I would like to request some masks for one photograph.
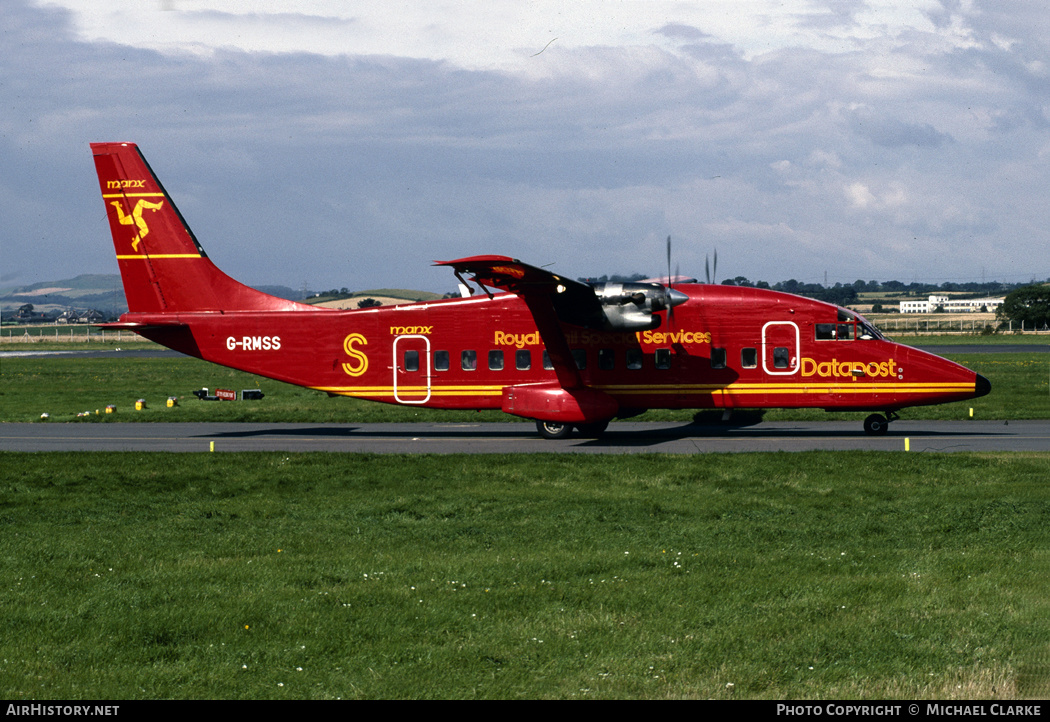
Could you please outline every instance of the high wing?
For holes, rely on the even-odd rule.
[[[471,274],[474,281],[482,285],[507,291],[525,298],[548,297],[560,321],[574,325],[591,328],[600,328],[603,324],[602,304],[594,286],[560,276],[544,269],[530,265],[509,257],[494,255],[484,255],[434,263],[435,265],[452,267],[459,278],[463,272]]]
[[[462,282],[462,273],[470,273],[476,283],[510,292],[522,298],[532,314],[561,386],[567,389],[580,388],[583,384],[570,350],[560,322],[587,327],[600,326],[603,314],[600,301],[593,287],[561,276],[506,256],[484,255],[434,263],[434,265],[451,267]]]
[[[434,263],[438,265],[452,267],[457,277],[463,283],[462,273],[470,273],[477,284],[512,292],[523,299],[533,316],[563,388],[577,388],[582,382],[560,324],[613,331],[635,331],[657,328],[662,320],[655,314],[688,301],[687,295],[656,282],[588,284],[572,280],[506,256],[484,255]]]
[[[476,283],[512,292],[524,298],[546,297],[553,308],[557,317],[561,322],[583,327],[614,331],[636,331],[657,328],[661,322],[657,312],[667,310],[689,300],[688,296],[658,282],[623,283],[607,282],[590,284],[575,281],[509,257],[490,255],[472,257],[436,263],[434,265],[451,266],[462,282],[462,272],[471,273]]]

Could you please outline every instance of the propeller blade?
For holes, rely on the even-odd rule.
[[[675,294],[680,292],[674,291],[669,281],[668,288],[668,319],[669,327],[673,327],[674,323],[674,318]],[[680,269],[676,262],[674,278],[678,278]]]
[[[668,286],[672,285],[671,284],[671,277],[670,273],[671,267],[671,237],[670,234],[667,238],[666,247],[667,262],[668,282]]]

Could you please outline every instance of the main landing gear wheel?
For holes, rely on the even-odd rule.
[[[864,420],[864,429],[867,434],[872,435],[883,435],[887,433],[889,423],[888,419],[880,414],[871,414]]]
[[[580,435],[585,438],[595,439],[600,437],[606,430],[609,424],[609,420],[599,422],[586,424],[582,424],[576,425]]]
[[[543,438],[552,440],[563,439],[569,437],[572,431],[572,425],[555,422],[538,421],[536,423],[537,430]]]

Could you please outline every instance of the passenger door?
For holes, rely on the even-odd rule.
[[[786,376],[796,374],[799,368],[800,334],[798,326],[792,321],[775,321],[766,323],[762,329],[762,349],[761,353],[763,369],[767,375]]]
[[[393,392],[395,401],[404,404],[422,404],[429,400],[431,393],[431,360],[429,339],[422,335],[404,335],[395,337],[393,344]]]

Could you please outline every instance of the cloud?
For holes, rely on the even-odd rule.
[[[898,118],[882,116],[868,108],[858,108],[850,112],[847,119],[851,132],[866,138],[877,145],[890,148],[909,146],[936,148],[945,143],[952,143],[951,135],[937,131],[930,123],[911,123]]]
[[[660,273],[661,240],[672,234],[683,273],[700,274],[704,254],[717,246],[727,274],[774,281],[899,277],[967,278],[1018,273],[1006,259],[1023,255],[1036,269],[1049,267],[1047,76],[1033,63],[1046,58],[1045,21],[1029,10],[1033,27],[984,3],[957,5],[934,17],[894,4],[719,4],[631,3],[590,23],[582,10],[560,16],[555,3],[514,3],[516,23],[494,20],[488,5],[436,4],[450,13],[398,15],[379,6],[315,1],[296,6],[302,14],[273,14],[266,3],[170,0],[175,13],[156,13],[147,2],[121,25],[112,18],[128,4],[66,0],[69,9],[17,1],[0,4],[0,234],[5,266],[35,274],[23,281],[116,269],[86,143],[97,140],[137,141],[217,264],[247,282],[330,288],[406,285],[445,291],[448,279],[428,266],[430,260],[479,253],[504,253],[533,262],[554,263],[565,274]],[[921,251],[924,244],[953,251],[939,255]],[[135,28],[134,45],[114,34]]]
[[[654,31],[654,33],[661,35],[673,40],[695,42],[711,38],[711,36],[696,27],[679,23],[669,23]]]

